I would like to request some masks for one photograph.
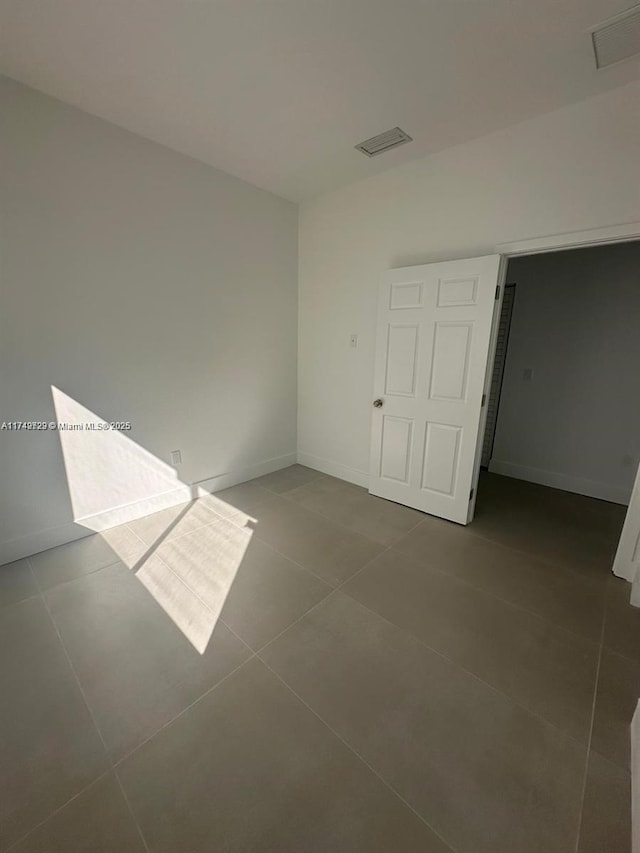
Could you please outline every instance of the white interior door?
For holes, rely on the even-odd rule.
[[[486,409],[482,404],[492,372],[486,368],[493,355],[506,266],[498,254],[484,257],[391,270],[384,275],[379,298],[375,369],[370,476],[371,493],[465,525],[472,519]]]

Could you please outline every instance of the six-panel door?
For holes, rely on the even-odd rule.
[[[374,398],[382,401],[380,408],[373,408],[370,483],[369,492],[463,524],[470,520],[470,493],[477,475],[476,454],[497,287],[501,269],[500,255],[390,270],[384,276],[380,291],[376,347]]]

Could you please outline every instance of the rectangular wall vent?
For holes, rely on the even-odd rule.
[[[412,137],[398,127],[392,129],[366,140],[354,147],[369,157],[372,157],[383,152],[408,142],[412,141]]]
[[[592,32],[592,38],[596,64],[597,68],[603,68],[629,58],[640,53],[640,4],[599,27]]]

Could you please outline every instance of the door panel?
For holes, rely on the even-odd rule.
[[[422,489],[450,496],[454,491],[457,474],[460,442],[462,431],[462,427],[426,422],[425,445],[423,463]]]
[[[415,381],[418,350],[418,328],[417,324],[407,325],[389,324],[388,329],[386,376],[385,385],[385,393],[398,395],[413,396],[415,392]]]
[[[473,323],[457,323],[435,322],[435,336],[432,361],[430,391],[429,397],[433,400],[457,400],[462,401],[466,400],[467,383],[469,368],[469,357],[473,333]]]
[[[413,424],[412,420],[384,415],[383,420],[381,462],[381,476],[385,479],[394,480],[401,483],[408,483],[409,477]]]
[[[379,299],[374,392],[383,405],[373,409],[370,484],[369,492],[463,524],[471,520],[474,502],[469,498],[480,466],[476,461],[489,354],[496,303],[496,288],[503,271],[500,255],[392,270],[383,277]]]

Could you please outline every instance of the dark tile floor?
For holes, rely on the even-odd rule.
[[[370,496],[362,489],[298,466],[0,568],[0,850],[18,853],[223,853],[326,853],[629,853],[629,724],[640,690],[640,611],[628,605],[629,587],[609,574],[624,508],[494,475],[482,475],[476,521],[466,529]]]

